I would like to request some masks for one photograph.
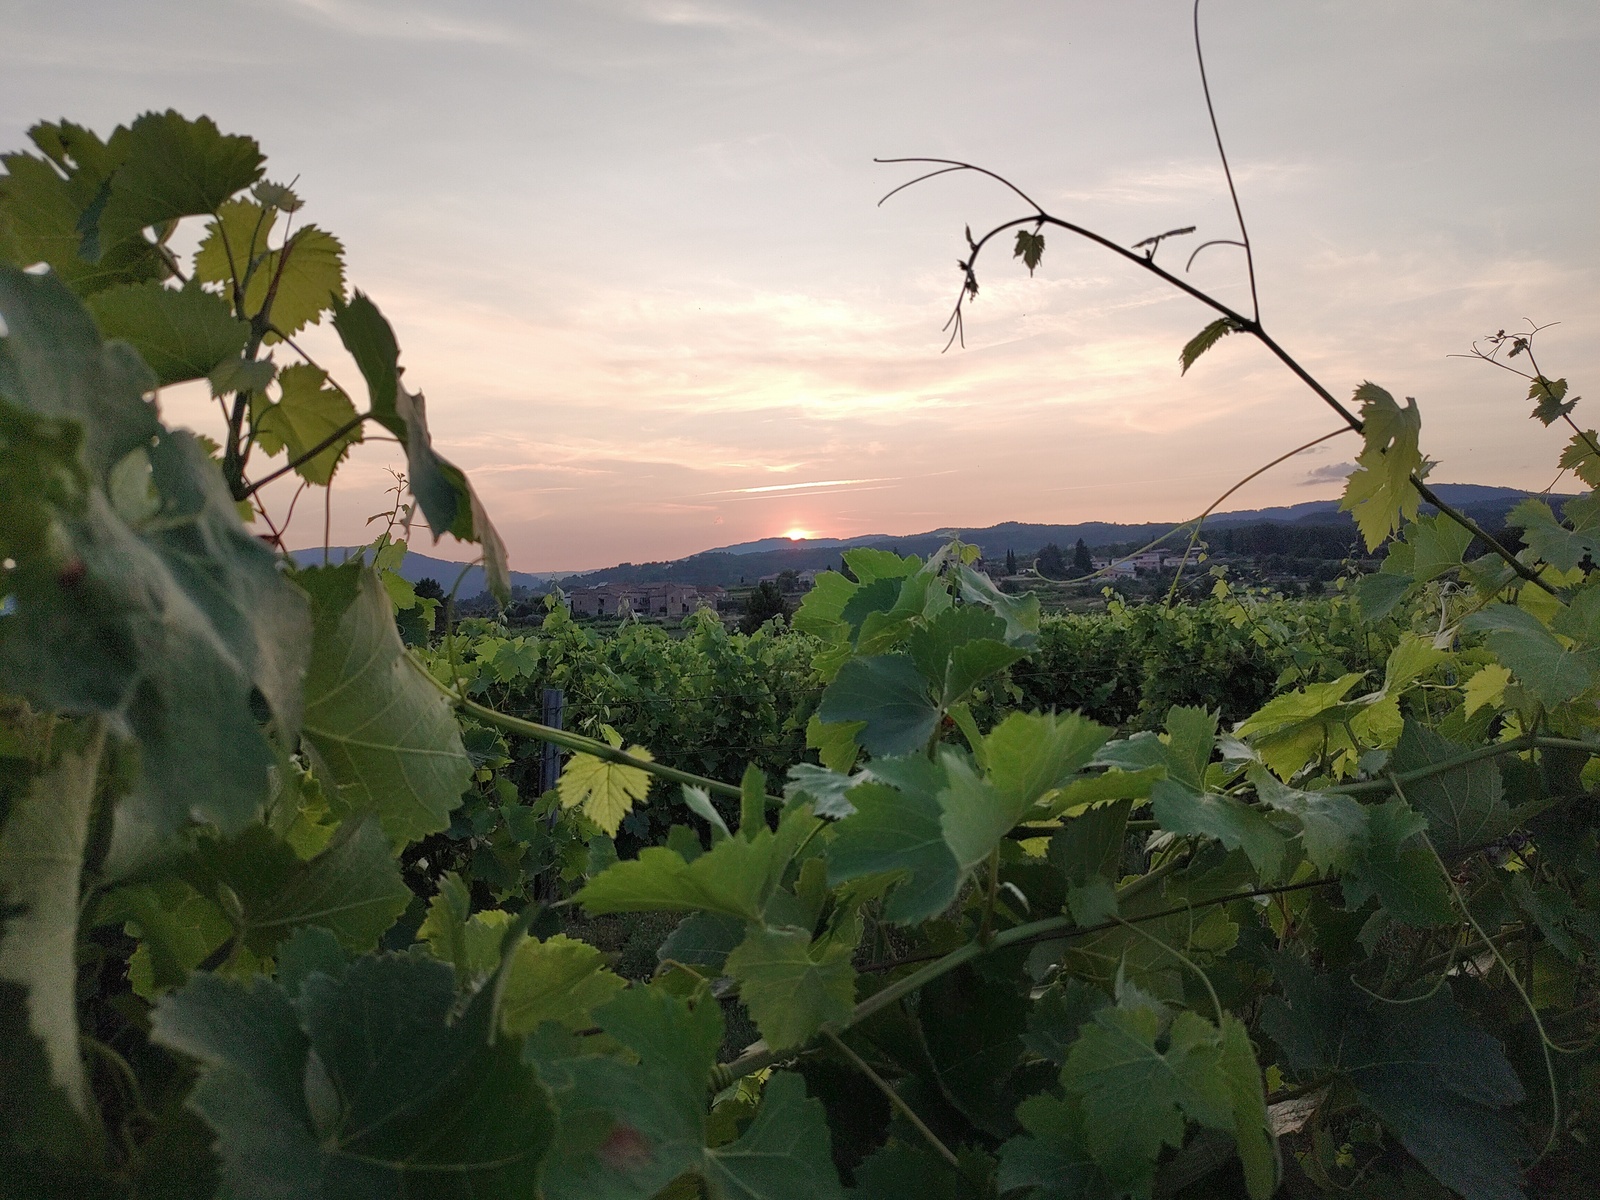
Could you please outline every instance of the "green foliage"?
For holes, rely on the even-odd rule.
[[[1364,446],[1357,458],[1357,468],[1348,478],[1340,507],[1353,515],[1369,550],[1375,549],[1406,520],[1416,517],[1421,499],[1410,479],[1426,475],[1427,467],[1419,449],[1420,417],[1415,401],[1409,398],[1402,409],[1387,391],[1367,381],[1356,390],[1355,397],[1361,404]]]
[[[1181,374],[1186,374],[1198,359],[1229,334],[1242,331],[1243,327],[1239,322],[1230,317],[1222,317],[1209,323],[1184,346],[1179,355]]]
[[[1036,597],[1001,593],[958,542],[927,559],[852,549],[784,624],[730,634],[714,614],[597,636],[553,602],[536,630],[482,620],[436,629],[441,589],[414,588],[395,574],[413,501],[434,529],[481,542],[494,586],[507,582],[499,540],[463,474],[432,451],[422,398],[402,387],[396,336],[369,298],[347,290],[339,241],[284,214],[302,201],[265,178],[256,144],[170,113],[146,115],[105,141],[71,124],[39,126],[0,182],[0,603],[0,1178],[27,1196],[788,1198],[1410,1195],[1516,1200],[1577,1165],[1593,1137],[1600,904],[1600,613],[1594,497],[1519,506],[1520,557],[1469,561],[1475,533],[1447,513],[1419,517],[1420,417],[1371,384],[1360,388],[1366,441],[1345,499],[1372,548],[1396,534],[1381,573],[1312,603],[1217,585],[1207,601],[1041,621]],[[254,454],[328,487],[367,419],[402,441],[409,473],[368,562],[297,570],[244,527]],[[218,452],[161,424],[149,392],[204,375],[229,416]],[[359,367],[367,410],[318,366],[258,354],[327,315]],[[208,222],[186,285],[167,243],[187,216]],[[1531,375],[1538,420],[1570,420],[1566,381]],[[1184,349],[1185,367],[1223,336],[1253,327],[1225,317]],[[544,688],[567,694],[567,729],[539,725]],[[556,789],[542,790],[542,742],[571,755]],[[1031,270],[1042,251],[1042,223],[1016,245]]]

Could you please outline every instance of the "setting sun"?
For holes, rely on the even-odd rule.
[[[813,538],[814,532],[798,527],[787,529],[781,536],[793,540],[804,540]]]

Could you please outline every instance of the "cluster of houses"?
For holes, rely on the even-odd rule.
[[[567,599],[573,615],[604,617],[627,615],[681,618],[702,607],[717,608],[726,591],[719,586],[676,583],[607,583],[569,593]]]
[[[1198,547],[1190,547],[1180,552],[1169,550],[1154,550],[1119,558],[1092,558],[1094,570],[1110,575],[1132,578],[1143,573],[1194,565],[1199,561],[1200,551]]]

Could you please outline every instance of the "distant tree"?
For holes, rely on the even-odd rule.
[[[414,587],[415,594],[421,599],[433,599],[442,602],[446,599],[446,594],[440,583],[432,577],[423,577]]]
[[[1005,571],[1008,576],[1013,576],[1017,574],[1018,567],[1015,553],[1013,549],[1008,549],[1005,558]]]
[[[790,594],[800,591],[799,572],[793,569],[786,569],[778,573],[776,581],[779,591],[784,594]]]
[[[1070,573],[1067,557],[1060,547],[1051,542],[1038,552],[1035,566],[1040,575],[1050,579],[1066,579]]]
[[[771,580],[764,580],[751,593],[746,603],[746,610],[740,626],[743,633],[753,634],[774,617],[788,618],[791,611],[776,583]]]
[[[1093,562],[1088,548],[1083,539],[1079,538],[1075,544],[1073,558],[1073,566],[1078,573],[1087,574],[1093,572]]]

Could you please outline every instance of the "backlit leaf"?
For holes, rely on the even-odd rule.
[[[1357,459],[1357,469],[1349,476],[1339,508],[1353,515],[1369,550],[1374,550],[1406,520],[1416,517],[1421,497],[1409,481],[1412,474],[1423,476],[1427,468],[1419,448],[1420,416],[1414,400],[1409,399],[1402,409],[1387,391],[1369,382],[1358,388],[1354,396],[1362,405],[1364,449]]]
[[[585,753],[574,753],[563,767],[557,786],[563,808],[582,807],[583,813],[609,836],[614,836],[622,821],[636,803],[646,798],[651,779],[649,773],[638,767],[612,762]],[[649,762],[652,756],[645,747],[635,745],[627,747],[626,754]],[[621,739],[615,738],[619,749]]]
[[[1014,257],[1021,257],[1031,276],[1041,261],[1045,246],[1045,240],[1042,232],[1019,229],[1016,233]]]
[[[1559,464],[1562,468],[1571,470],[1592,488],[1600,485],[1600,436],[1593,429],[1575,433],[1561,454]]]
[[[326,386],[326,372],[308,364],[292,364],[279,372],[280,398],[275,404],[260,396],[261,402],[253,406],[253,426],[258,445],[269,457],[287,449],[290,459],[297,459],[351,423],[358,414],[347,396],[335,388]],[[349,446],[363,440],[360,425],[356,425],[330,446],[296,468],[296,473],[313,485],[327,486]]]
[[[610,1001],[625,985],[625,981],[607,968],[601,952],[585,943],[558,933],[541,942],[524,938],[512,952],[512,959],[506,972],[501,1003],[501,1025],[508,1034],[529,1034],[545,1021],[556,1021],[574,1030],[592,1025],[592,1012]]]
[[[1208,324],[1184,346],[1180,354],[1181,374],[1185,374],[1201,356],[1213,347],[1223,338],[1232,333],[1240,331],[1242,327],[1232,318],[1222,317]]]
[[[1541,375],[1534,378],[1530,383],[1528,398],[1536,403],[1531,416],[1547,427],[1572,411],[1579,398],[1575,397],[1569,401],[1565,400],[1568,387],[1566,379],[1549,380]]]

